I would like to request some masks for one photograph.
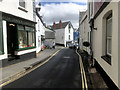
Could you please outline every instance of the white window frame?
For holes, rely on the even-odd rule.
[[[107,33],[109,31],[108,26],[108,22],[110,22],[110,20],[112,24],[112,15],[110,17],[108,16],[110,18],[107,19],[106,17],[106,54],[110,56],[111,56],[112,50],[112,35],[111,36],[108,36]],[[111,53],[109,53],[109,44],[108,43],[110,39],[111,41]],[[112,33],[112,32],[111,30],[111,35]],[[112,28],[112,27],[111,26],[111,28]]]

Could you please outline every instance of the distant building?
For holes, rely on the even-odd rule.
[[[74,43],[78,44],[79,42],[79,33],[78,29],[75,29],[74,32]]]
[[[53,43],[55,43],[55,31],[54,31],[51,29],[47,27],[46,26],[45,33],[45,46],[49,48],[52,48],[53,47]]]
[[[56,44],[60,44],[65,46],[66,47],[68,43],[73,43],[73,37],[74,39],[73,35],[74,29],[70,21],[66,22],[62,22],[60,19],[59,23],[56,24],[54,21],[52,28],[55,32],[55,40]]]

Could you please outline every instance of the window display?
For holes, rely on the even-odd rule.
[[[34,29],[30,27],[26,26],[19,25],[18,28],[19,32],[18,30],[19,40],[19,48],[21,48],[34,47],[35,45],[35,34],[34,36],[35,32],[34,34]]]
[[[30,47],[35,46],[34,33],[35,32],[28,32],[28,38],[29,42],[28,40],[28,46]]]
[[[27,47],[27,32],[25,31],[20,30],[19,33],[19,48],[23,48]]]

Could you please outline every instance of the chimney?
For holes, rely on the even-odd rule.
[[[57,28],[56,27],[55,21],[53,24],[53,29]]]
[[[62,23],[60,19],[59,23],[59,27],[61,30],[62,26]]]

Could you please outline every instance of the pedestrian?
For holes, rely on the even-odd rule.
[[[55,42],[53,42],[53,47],[55,50]]]

